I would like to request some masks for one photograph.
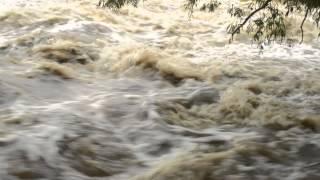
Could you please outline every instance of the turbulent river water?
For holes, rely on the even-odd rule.
[[[310,24],[306,24],[305,44],[272,44],[261,50],[244,35],[238,36],[234,43],[228,44],[229,36],[225,30],[230,17],[224,13],[227,7],[222,7],[213,14],[196,11],[191,19],[181,7],[183,2],[172,0],[151,0],[143,2],[138,8],[128,7],[116,12],[95,7],[97,2],[85,0],[1,0],[0,11],[0,180],[38,179],[61,180],[94,180],[98,179],[117,180],[272,180],[320,180],[320,45]],[[292,35],[299,36],[298,31],[292,27]],[[294,22],[302,18],[298,16],[291,20],[294,28]],[[226,1],[226,6],[240,2]]]

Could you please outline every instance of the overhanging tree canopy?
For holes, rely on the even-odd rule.
[[[238,19],[238,22],[228,25],[227,31],[231,36],[231,41],[235,35],[241,33],[244,28],[248,33],[252,34],[253,40],[260,42],[267,40],[268,42],[273,41],[283,41],[287,36],[287,27],[285,21],[285,19],[294,13],[303,13],[303,18],[300,23],[301,37],[301,44],[304,39],[304,28],[305,21],[309,18],[311,18],[317,28],[319,27],[320,21],[320,0],[252,0],[247,7],[237,7],[233,6],[227,11],[230,15]],[[191,16],[195,8],[198,7],[203,11],[213,12],[222,2],[218,0],[212,0],[208,2],[204,2],[204,0],[186,0],[185,7],[190,13]],[[107,7],[113,9],[118,9],[127,4],[137,6],[140,0],[99,0],[98,6],[103,7]]]

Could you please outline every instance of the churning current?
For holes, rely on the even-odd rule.
[[[225,13],[229,5],[243,3],[229,0],[213,14],[195,11],[191,19],[183,8],[183,1],[170,0],[166,1],[152,0],[141,2],[138,8],[126,7],[116,12],[96,7],[97,2],[86,0],[1,0],[0,7],[0,180],[236,180],[320,180],[320,45],[311,23],[306,22],[305,44],[282,44],[274,43],[261,50],[246,34],[238,35],[233,43],[229,44],[229,36],[225,30],[232,17]],[[293,27],[290,31],[293,38],[299,38],[298,30]],[[290,22],[293,26],[303,18],[297,15]]]

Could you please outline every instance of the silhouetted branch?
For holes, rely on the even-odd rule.
[[[238,27],[234,29],[231,33],[231,40],[233,40],[234,35],[239,32],[240,32],[240,30],[254,15],[260,11],[266,8],[272,0],[267,0],[263,5],[254,11],[250,13],[242,23],[237,26]]]
[[[304,18],[300,26],[301,32],[301,38],[300,45],[304,40],[304,31],[303,27],[307,17],[308,17],[309,11],[311,9],[307,8]]]

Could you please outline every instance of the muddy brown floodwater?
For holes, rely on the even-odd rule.
[[[95,2],[87,0],[56,0],[52,1],[38,0],[1,0],[0,11],[0,180],[7,180],[190,180],[320,180],[320,47],[311,24],[306,24],[305,44],[294,44],[290,46],[276,43],[265,47],[263,52],[245,35],[238,36],[233,44],[228,43],[229,36],[224,32],[230,17],[224,13],[227,7],[236,1],[229,1],[215,14],[196,12],[190,21],[182,7],[182,2],[154,0],[146,1],[137,8],[127,7],[117,12],[96,8]],[[298,30],[292,28],[292,36],[299,38]],[[301,18],[298,14],[291,22],[293,26]]]

